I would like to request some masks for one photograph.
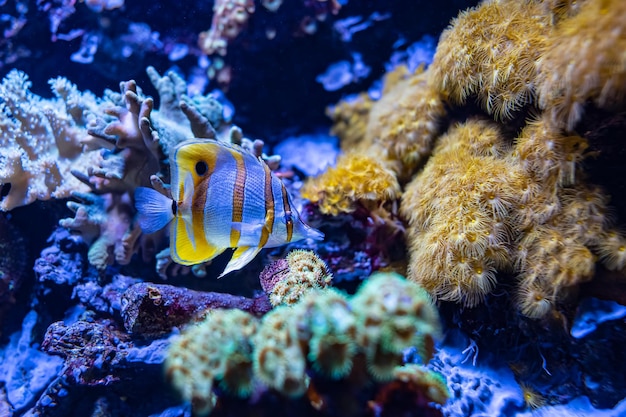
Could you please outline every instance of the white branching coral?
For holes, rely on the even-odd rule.
[[[166,246],[159,243],[163,233],[144,236],[134,223],[135,211],[132,195],[137,186],[161,186],[169,180],[168,151],[182,141],[192,138],[213,138],[239,144],[267,162],[274,169],[281,159],[262,154],[263,142],[246,139],[240,129],[224,123],[222,105],[212,96],[188,96],[185,80],[172,71],[162,76],[150,66],[146,71],[159,95],[159,107],[155,110],[153,98],[146,96],[133,80],[120,83],[120,93],[106,90],[102,98],[96,98],[92,93],[80,91],[62,76],[49,82],[56,98],[44,99],[30,92],[31,85],[26,74],[16,70],[11,71],[0,85],[0,210],[7,211],[34,201],[72,197],[75,201],[68,202],[68,208],[75,213],[73,218],[62,219],[59,224],[82,236],[90,246],[88,257],[91,264],[101,271],[112,263],[127,264],[138,250],[146,261],[154,257],[156,249]]]
[[[41,98],[30,91],[31,85],[27,75],[17,70],[13,70],[0,82],[0,168],[0,210],[5,211],[40,200],[69,197],[73,191],[86,192],[90,190],[69,172],[73,169],[97,164],[101,157],[98,151],[84,151],[82,142],[87,136],[86,124],[100,112],[100,103],[91,93],[79,93],[75,86],[62,77],[49,81],[56,97],[52,99]]]
[[[153,99],[144,95],[134,81],[120,83],[120,93],[105,91],[106,106],[101,114],[90,121],[84,143],[88,148],[99,148],[101,157],[96,163],[83,169],[76,169],[71,172],[86,185],[91,194],[77,192],[72,195],[79,202],[69,202],[68,206],[75,214],[74,218],[61,219],[60,224],[81,235],[90,245],[88,257],[91,264],[101,271],[112,263],[127,264],[140,247],[143,258],[147,260],[155,255],[155,236],[145,237],[134,224],[134,210],[131,196],[137,186],[151,186],[154,176],[167,180],[168,174],[165,162],[168,150],[181,141],[194,137],[212,138],[218,136],[213,127],[222,125],[221,106],[212,96],[188,98],[184,79],[172,72],[161,77],[154,68],[149,67],[147,71],[160,97],[160,108],[155,110]]]

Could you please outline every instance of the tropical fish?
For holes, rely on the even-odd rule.
[[[229,248],[235,248],[233,255],[220,277],[232,271],[240,269],[250,262],[262,248],[278,246],[305,238],[322,239],[324,234],[302,222],[282,181],[274,175],[263,161],[241,147],[209,139],[192,139],[181,143],[173,149],[170,156],[171,174],[171,199],[151,188],[138,187],[135,192],[135,204],[138,211],[140,228],[146,233],[153,233],[170,224],[170,253],[174,262],[184,265],[193,265],[211,260]]]

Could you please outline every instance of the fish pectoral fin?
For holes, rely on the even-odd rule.
[[[261,249],[262,248],[256,247],[238,247],[234,252],[231,259],[224,270],[218,278],[220,278],[225,275],[233,271],[241,269],[251,261],[252,261]]]

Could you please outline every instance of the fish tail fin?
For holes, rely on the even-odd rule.
[[[153,233],[165,227],[174,217],[174,213],[172,207],[173,200],[151,188],[143,187],[137,187],[134,194],[135,200],[135,206],[138,211],[138,222],[140,227],[144,233]]]

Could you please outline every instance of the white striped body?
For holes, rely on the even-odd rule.
[[[210,260],[228,248],[238,248],[224,273],[241,268],[255,256],[261,248],[278,246],[308,237],[320,240],[324,235],[302,222],[281,180],[273,175],[265,163],[240,147],[206,139],[194,139],[179,144],[170,155],[172,181],[171,190],[176,207],[172,224],[170,251],[174,262],[186,265],[196,264]]]

